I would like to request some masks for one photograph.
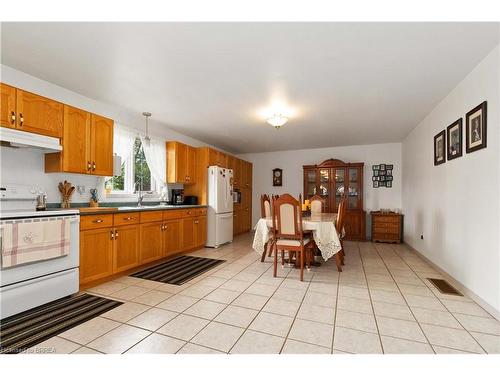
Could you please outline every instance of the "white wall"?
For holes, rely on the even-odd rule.
[[[410,133],[403,143],[403,207],[405,215],[405,241],[498,311],[500,311],[499,189],[499,72],[500,66],[498,46]],[[433,136],[460,117],[464,118],[464,153],[462,157],[447,162],[438,166],[433,166]],[[487,148],[469,154],[465,154],[465,114],[484,100],[488,101],[487,116]],[[420,239],[422,233],[425,239]]]
[[[342,160],[346,162],[364,162],[364,207],[367,212],[381,208],[401,208],[401,143],[390,143],[388,144],[362,145],[287,151],[245,154],[239,156],[253,163],[253,222],[254,225],[260,216],[260,194],[276,194],[289,193],[297,197],[299,193],[303,193],[303,165],[318,164],[327,159],[333,158]],[[372,188],[372,164],[394,164],[393,174],[394,178],[392,188]],[[275,167],[283,169],[283,187],[272,187],[272,171]]]
[[[74,185],[85,185],[86,193],[80,196],[76,191],[72,197],[72,202],[88,202],[90,197],[88,192],[90,188],[95,188],[98,183],[99,177],[74,174],[56,173],[44,174],[44,157],[41,152],[30,150],[17,150],[1,147],[0,152],[1,179],[2,183],[13,183],[29,185],[36,185],[47,193],[49,202],[60,202],[60,194],[57,188],[58,182],[66,179]],[[113,119],[117,123],[129,127],[144,130],[145,122],[141,113],[136,113],[124,108],[97,101],[12,68],[5,65],[0,65],[0,81],[7,84],[80,108]],[[198,140],[184,135],[170,129],[164,125],[152,120],[150,124],[151,134],[158,136],[166,140],[177,140],[198,147],[208,145]]]

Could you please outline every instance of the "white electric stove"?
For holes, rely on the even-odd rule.
[[[3,224],[34,222],[47,222],[55,220],[70,219],[70,253],[65,256],[4,268],[0,261],[0,318],[5,318],[55,300],[78,292],[79,288],[79,210],[57,210],[35,211],[35,202],[37,189],[31,186],[10,184],[0,186],[0,229]]]

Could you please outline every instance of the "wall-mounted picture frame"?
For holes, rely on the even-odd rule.
[[[378,188],[379,186],[379,181],[373,181],[373,188]]]
[[[447,127],[447,159],[452,160],[462,156],[463,141],[462,122],[462,118],[460,118]]]
[[[466,152],[470,153],[478,150],[487,147],[487,102],[485,101],[474,108],[466,114]]]
[[[386,181],[386,186],[387,188],[391,188],[392,186],[392,181]]]
[[[434,138],[434,165],[436,166],[445,163],[446,159],[445,154],[446,146],[445,148],[446,143],[445,130],[442,130],[442,131],[435,135]]]
[[[282,169],[278,168],[274,168],[276,169],[273,169],[273,186],[282,186],[282,181],[283,173]]]
[[[380,170],[384,170],[385,172],[386,168],[386,164],[380,164]]]
[[[387,164],[386,166],[386,170],[391,170],[392,172],[393,168],[393,165],[391,164]]]
[[[377,169],[378,170],[374,170],[373,173],[374,176],[379,176],[379,170]]]
[[[386,169],[386,175],[388,176],[392,176],[392,169],[388,169],[387,171]]]
[[[378,165],[373,165],[372,168],[374,171],[377,170],[381,169],[380,168],[380,166]]]

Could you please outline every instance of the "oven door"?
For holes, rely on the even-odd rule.
[[[49,259],[36,262],[28,263],[6,268],[0,268],[0,286],[2,287],[35,278],[66,270],[77,268],[79,267],[79,215],[70,215],[70,251],[68,255],[56,258]],[[59,218],[68,218],[68,216],[56,217],[44,218],[13,219],[3,220],[1,222],[10,222],[18,220],[26,221],[29,220],[56,220]]]

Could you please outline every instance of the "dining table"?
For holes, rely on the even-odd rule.
[[[342,249],[339,235],[336,229],[335,224],[337,213],[314,213],[302,217],[302,229],[312,231],[313,237],[316,244],[321,253],[321,255],[325,261],[332,257]],[[260,218],[254,228],[255,232],[252,248],[260,254],[262,254],[266,244],[271,238],[273,225],[272,221],[272,217]]]

